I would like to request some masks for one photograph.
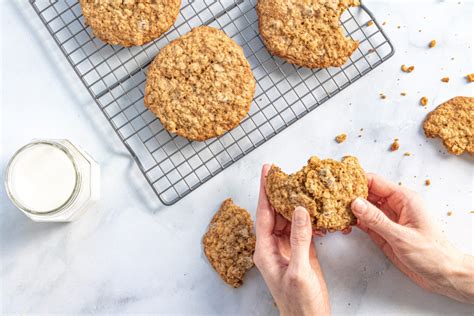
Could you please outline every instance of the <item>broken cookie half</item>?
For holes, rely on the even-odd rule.
[[[245,274],[253,265],[253,255],[255,248],[256,238],[253,232],[253,222],[248,211],[234,204],[230,198],[224,201],[212,220],[206,233],[203,237],[204,252],[212,266],[224,281],[231,286],[236,288],[242,285]]]
[[[293,174],[289,175],[285,173],[278,167],[273,165],[267,174],[265,187],[268,198],[275,211],[279,213],[288,220],[291,221],[294,210],[298,205],[307,209],[311,217],[313,229],[332,232],[345,229],[356,224],[356,219],[351,210],[351,202],[358,197],[368,198],[368,183],[365,174],[356,157],[348,156],[344,157],[341,162],[329,159],[322,160],[315,156],[312,156],[305,167]]]
[[[464,97],[458,96],[447,101],[438,106],[436,109],[429,113],[423,124],[423,128],[426,136],[430,138],[441,138],[445,146],[450,153],[456,155],[460,155],[467,151],[474,156],[474,97]]]

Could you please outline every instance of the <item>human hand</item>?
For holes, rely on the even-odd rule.
[[[392,183],[374,174],[368,174],[369,191],[368,200],[358,198],[352,202],[352,210],[358,219],[358,227],[367,233],[374,242],[397,267],[418,285],[425,289],[465,302],[474,302],[474,257],[463,254],[454,248],[433,222],[432,217],[418,194],[412,191]]]
[[[327,315],[331,312],[326,284],[316,256],[312,235],[311,221],[307,211],[301,207],[296,208],[291,223],[280,215],[275,213],[268,200],[265,191],[265,178],[271,166],[265,165],[262,169],[259,200],[257,209],[256,233],[257,237],[254,262],[261,273],[277,305],[281,315]]]

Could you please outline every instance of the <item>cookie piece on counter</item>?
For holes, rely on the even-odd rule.
[[[359,0],[309,0],[305,1],[287,0],[259,0],[257,6],[260,34],[269,52],[284,59],[293,64],[311,68],[321,68],[342,66],[359,46],[358,42],[346,37],[340,24],[340,16],[348,7],[360,5]]]
[[[161,50],[151,65],[148,71],[145,92],[145,105],[159,118],[165,129],[190,140],[201,141],[221,135],[237,126],[248,113],[254,95],[256,83],[249,64],[241,47],[226,35],[223,31],[207,26],[201,26],[193,30],[184,36],[173,41]]]
[[[312,156],[305,167],[293,174],[287,175],[278,167],[273,164],[267,175],[265,188],[269,201],[275,210],[291,222],[294,210],[298,205],[306,208],[311,217],[313,229],[332,232],[345,229],[356,224],[356,219],[351,210],[351,202],[358,197],[368,198],[368,182],[364,171],[355,157],[349,156],[344,157],[341,162],[329,159],[321,160],[317,156]]]
[[[206,233],[203,238],[204,252],[212,266],[224,281],[231,286],[236,288],[242,285],[245,274],[253,265],[253,255],[255,247],[256,238],[253,232],[253,222],[250,215],[245,209],[241,208],[233,203],[232,199],[229,198],[223,202],[220,208],[213,218]]]
[[[426,136],[430,138],[438,137],[442,139],[444,145],[451,154],[460,155],[466,151],[474,156],[474,97],[463,97],[459,96],[451,99],[441,104],[434,110],[428,114],[424,122],[423,127]]]
[[[96,37],[112,45],[121,45],[127,47],[137,45],[142,45],[159,37],[169,29],[174,23],[178,15],[181,4],[181,0],[125,0],[121,1],[101,0],[79,0],[85,21],[85,23],[91,27],[93,32]]]

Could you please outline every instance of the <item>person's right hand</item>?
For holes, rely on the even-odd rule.
[[[433,222],[432,217],[418,194],[412,191],[392,183],[374,174],[368,174],[369,192],[368,201],[358,197],[352,204],[352,210],[358,219],[358,227],[367,233],[374,242],[397,267],[418,285],[426,289],[455,299],[464,302],[474,303],[474,260],[472,256],[463,254],[451,245]]]

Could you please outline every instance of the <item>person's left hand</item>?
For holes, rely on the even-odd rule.
[[[305,208],[296,207],[291,223],[280,215],[275,213],[268,200],[265,191],[265,181],[270,165],[264,165],[262,169],[259,200],[257,208],[256,232],[257,238],[254,256],[254,262],[261,273],[282,315],[326,315],[330,314],[330,308],[327,287],[316,254],[312,237],[312,230],[310,217]]]

